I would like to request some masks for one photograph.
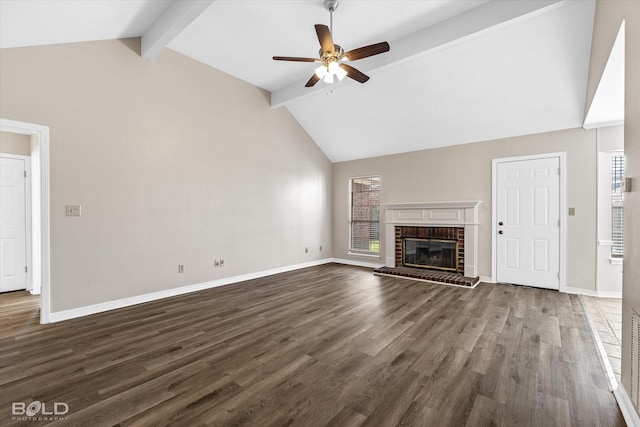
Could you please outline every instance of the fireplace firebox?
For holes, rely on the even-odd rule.
[[[443,272],[447,271],[459,274],[464,274],[465,268],[465,248],[464,227],[433,227],[395,226],[395,267],[421,268]]]
[[[449,271],[457,271],[457,240],[432,239],[404,238],[402,248],[402,264],[406,266],[425,268]]]

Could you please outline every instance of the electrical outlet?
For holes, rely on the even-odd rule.
[[[224,259],[220,259],[219,262],[220,267],[224,267]]]
[[[305,253],[308,253],[308,249],[309,248],[305,247]]]
[[[66,216],[81,216],[81,206],[79,205],[66,205]]]
[[[576,212],[575,214],[575,208],[571,207],[568,210],[568,215],[571,216],[575,216]]]
[[[214,260],[214,267],[220,267],[221,265],[221,264],[220,260],[216,260],[218,259]]]
[[[178,273],[184,273],[184,265],[180,264],[178,264]]]

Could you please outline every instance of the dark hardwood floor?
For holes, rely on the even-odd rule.
[[[68,418],[52,424],[70,426],[288,426],[624,426],[623,420],[603,373],[581,304],[576,296],[543,290],[482,283],[474,290],[373,275],[369,269],[329,264],[49,325],[39,325],[37,300],[21,292],[0,295],[0,425],[47,425],[43,422],[12,420],[12,402],[63,402],[69,405]]]

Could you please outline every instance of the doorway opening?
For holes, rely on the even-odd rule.
[[[40,324],[50,323],[50,213],[49,190],[49,130],[48,126],[0,118],[0,131],[29,136],[33,142],[31,149],[31,185],[29,186],[31,207],[31,236],[29,240],[31,261],[31,272],[30,277],[31,287],[30,291],[34,294],[40,294]]]

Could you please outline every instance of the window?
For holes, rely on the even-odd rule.
[[[613,245],[612,246],[611,255],[614,259],[623,257],[624,239],[624,208],[622,186],[624,178],[624,154],[619,152],[615,152],[612,157],[612,228],[611,232]]]
[[[379,222],[380,188],[380,176],[368,176],[368,177],[351,178],[349,187],[350,199],[350,240],[349,249],[351,253],[370,254],[379,254],[379,246],[380,226]]]

